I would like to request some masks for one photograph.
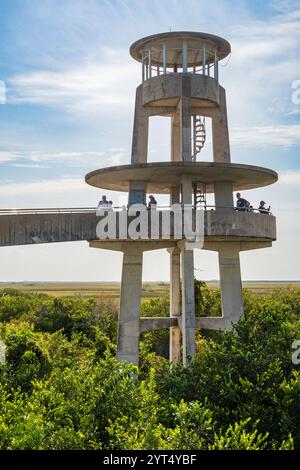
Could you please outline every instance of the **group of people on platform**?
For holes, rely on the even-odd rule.
[[[242,198],[240,193],[236,193],[237,200],[235,210],[240,211],[246,211],[250,212],[254,210],[253,206],[244,198]],[[113,206],[112,200],[108,201],[106,195],[103,195],[99,203],[98,208],[104,208],[112,210]],[[270,214],[270,205],[267,209],[265,201],[261,200],[258,209],[258,211],[263,214]],[[153,195],[149,195],[149,201],[147,207],[149,210],[157,206],[157,201]]]
[[[238,211],[253,211],[254,209],[250,202],[243,198],[242,198],[240,193],[235,194],[237,198],[236,209]],[[262,200],[259,205],[258,210],[260,213],[265,214],[269,214],[270,212],[270,205],[267,209],[266,205],[266,202]]]
[[[106,195],[103,195],[100,201],[99,200],[98,208],[105,208],[109,209],[110,207],[112,210],[113,204],[112,200],[108,201]]]
[[[111,209],[113,208],[113,203],[110,199],[110,201],[108,201],[106,195],[103,195],[100,201],[99,200],[98,208],[102,208]],[[152,207],[157,206],[157,202],[153,195],[149,195],[149,201],[147,207],[149,209],[154,208]]]

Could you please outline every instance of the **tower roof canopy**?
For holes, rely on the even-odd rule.
[[[197,66],[202,65],[202,47],[206,47],[206,64],[213,63],[215,59],[215,51],[220,61],[227,56],[231,51],[231,47],[228,41],[220,37],[208,33],[185,31],[180,31],[176,32],[169,32],[148,36],[137,41],[130,46],[130,54],[137,61],[142,62],[142,57],[148,53],[149,48],[151,48],[151,61],[154,66],[163,66],[163,46],[166,45],[166,58],[168,67],[173,67],[175,63],[177,66],[182,67],[183,63],[183,52],[182,47],[183,41],[187,42],[188,53],[187,56],[188,66]]]

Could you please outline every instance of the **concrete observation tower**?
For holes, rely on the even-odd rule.
[[[262,187],[277,182],[277,174],[272,170],[256,166],[231,163],[225,89],[219,84],[219,62],[230,54],[230,45],[226,40],[213,35],[196,32],[169,32],[146,37],[134,43],[130,49],[130,55],[142,65],[141,82],[136,91],[135,112],[132,145],[131,164],[98,169],[86,175],[86,182],[102,190],[124,191],[128,193],[128,208],[137,203],[146,204],[148,194],[169,194],[171,205],[176,204],[181,208],[192,207],[193,221],[201,211],[203,223],[203,238],[201,248],[218,252],[222,306],[222,317],[196,317],[194,298],[194,250],[184,235],[176,235],[173,224],[170,237],[164,237],[161,219],[163,212],[169,209],[156,207],[159,221],[159,232],[156,236],[142,237],[133,239],[120,230],[121,211],[113,210],[116,214],[117,228],[115,235],[103,240],[96,236],[96,226],[100,222],[94,208],[51,209],[19,211],[2,210],[0,218],[0,242],[2,246],[21,244],[85,240],[94,248],[123,251],[123,262],[118,335],[117,358],[137,365],[139,360],[139,339],[142,332],[162,328],[170,328],[170,362],[186,364],[195,353],[195,328],[219,330],[230,328],[243,314],[243,302],[239,252],[243,251],[269,247],[276,238],[276,218],[270,214],[263,214],[254,209],[250,211],[236,211],[234,207],[233,192]],[[170,317],[140,318],[142,282],[143,252],[166,248],[170,256]],[[149,119],[153,116],[164,116],[171,119],[171,155],[167,162],[148,163],[148,141]],[[212,157],[210,162],[201,161],[201,150],[206,139],[205,123],[209,118],[212,126]],[[214,197],[214,205],[208,205],[207,196],[210,192]],[[152,217],[152,210],[147,213],[148,218]]]

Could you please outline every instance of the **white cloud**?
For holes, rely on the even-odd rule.
[[[64,194],[69,191],[86,191],[87,186],[83,178],[65,178],[63,179],[54,179],[37,181],[29,182],[20,182],[5,184],[0,184],[0,197],[4,197],[19,196],[21,201],[22,200],[21,196],[36,195],[48,193],[49,195],[54,193],[59,194]]]
[[[8,81],[7,102],[13,104],[28,104],[45,105],[63,109],[69,112],[102,114],[110,106],[124,107],[132,106],[134,86],[139,77],[136,64],[129,59],[127,50],[113,50],[105,48],[99,62],[88,59],[82,63],[72,65],[57,71],[51,71],[43,70],[11,77]]]
[[[280,172],[279,182],[282,184],[289,185],[293,185],[300,186],[300,171],[283,171],[285,172]]]
[[[7,151],[0,151],[0,164],[2,163],[6,163],[11,162],[17,159],[18,159],[18,155],[16,153]]]
[[[116,165],[127,161],[129,157],[129,150],[124,148],[119,148],[112,148],[105,152],[103,151],[91,151],[81,152],[77,151],[63,152],[48,152],[28,151],[20,152],[0,151],[0,163],[10,163],[13,167],[36,168],[55,168],[59,165],[66,167],[73,168],[94,169],[99,167]]]
[[[224,81],[228,97],[228,106],[230,113],[230,120],[235,125],[253,125],[257,122],[283,123],[286,115],[294,113],[295,107],[292,102],[291,83],[300,76],[299,48],[300,38],[300,7],[299,2],[294,2],[294,10],[278,12],[263,19],[245,17],[231,26],[232,57],[228,65],[221,73],[221,82]]]
[[[274,8],[281,12],[288,12],[296,10],[298,8],[299,10],[299,0],[272,0],[271,5],[272,3],[273,8]]]
[[[57,178],[52,178],[28,181],[24,182],[6,181],[2,181],[0,187],[0,192],[1,208],[36,208],[40,207],[47,208],[82,207],[96,207],[100,198],[103,193],[101,189],[94,188],[86,183],[84,177],[74,177],[64,174]],[[108,198],[113,201],[115,207],[126,204],[127,198],[127,193],[117,193],[113,191],[104,191]]]
[[[231,128],[231,142],[235,145],[246,145],[250,147],[276,147],[288,148],[296,145],[300,145],[300,124],[296,124],[292,125],[279,125],[259,126],[251,127]]]

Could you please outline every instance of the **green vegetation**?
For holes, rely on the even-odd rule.
[[[244,290],[245,316],[232,331],[220,333],[203,332],[197,336],[197,356],[188,368],[170,366],[166,358],[168,353],[168,332],[164,330],[144,334],[141,343],[141,368],[117,363],[114,358],[117,326],[117,308],[115,302],[106,302],[100,298],[75,298],[58,297],[7,290],[0,291],[0,337],[6,344],[6,364],[0,366],[0,449],[291,449],[300,449],[300,366],[293,365],[291,344],[300,337],[300,289],[280,288],[267,295],[257,295]],[[218,290],[208,288],[204,283],[196,282],[195,291],[197,315],[220,314],[220,295]],[[143,301],[142,315],[168,315],[168,298],[164,296]]]

